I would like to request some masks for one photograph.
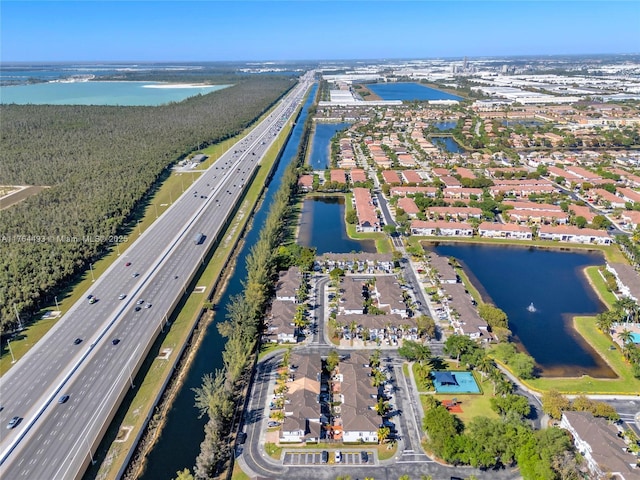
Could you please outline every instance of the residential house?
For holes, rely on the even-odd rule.
[[[628,446],[619,434],[618,428],[602,418],[593,416],[590,412],[576,411],[567,411],[562,413],[561,427],[569,431],[573,438],[574,445],[584,459],[593,477],[598,479],[613,478],[620,480],[636,480],[640,478],[640,471],[637,466],[638,458],[628,451]]]
[[[473,234],[473,227],[467,223],[459,222],[435,221],[429,221],[413,220],[411,223],[411,234],[421,236],[444,236],[471,237]]]
[[[588,244],[609,245],[612,243],[611,237],[604,231],[587,228],[580,228],[572,226],[561,226],[541,225],[538,233],[539,239],[548,240],[553,240],[563,242]]]
[[[479,225],[478,230],[480,237],[497,238],[508,238],[526,240],[532,239],[532,233],[531,228],[524,225],[495,223],[489,222],[484,222]]]

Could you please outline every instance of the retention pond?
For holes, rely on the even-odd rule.
[[[535,248],[470,244],[439,244],[432,248],[437,254],[457,259],[483,297],[484,301],[493,303],[507,314],[515,342],[520,350],[530,353],[544,377],[573,377],[587,375],[598,378],[615,378],[615,374],[602,358],[573,327],[572,317],[578,315],[594,315],[605,310],[604,306],[590,285],[583,271],[587,266],[604,264],[602,253],[595,251],[565,251]]]

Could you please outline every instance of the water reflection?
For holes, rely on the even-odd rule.
[[[304,201],[299,228],[298,243],[304,246],[315,247],[318,255],[326,253],[376,252],[374,240],[351,240],[347,235],[344,221],[345,203],[344,196],[323,196],[309,198]]]
[[[604,259],[600,252],[573,251],[569,252],[534,248],[483,245],[442,244],[433,248],[439,255],[456,257],[464,267],[486,301],[490,301],[506,312],[509,319],[509,327],[520,350],[526,351],[533,356],[544,376],[580,376],[585,374],[595,377],[614,378],[615,374],[599,355],[573,328],[572,319],[573,315],[595,315],[605,309],[586,279],[582,269],[591,265],[603,265]],[[533,312],[529,308],[533,304]]]

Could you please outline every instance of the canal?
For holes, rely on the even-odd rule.
[[[204,426],[207,418],[198,418],[198,411],[195,407],[194,393],[192,389],[200,386],[203,376],[222,367],[222,353],[226,339],[219,335],[215,322],[209,326],[180,391],[168,415],[160,439],[148,456],[146,470],[140,478],[144,480],[156,480],[175,478],[177,471],[186,468],[192,469],[204,438]],[[309,108],[312,104],[318,87],[314,86],[311,91],[282,154],[280,161],[266,191],[264,200],[255,214],[252,225],[247,231],[242,248],[238,255],[236,267],[218,304],[216,321],[225,321],[229,299],[234,295],[239,294],[243,291],[242,282],[246,276],[245,258],[259,237],[259,233],[265,221],[275,193],[279,189],[282,175],[288,164],[295,159]]]
[[[485,301],[493,303],[507,314],[514,341],[520,350],[528,353],[534,358],[544,377],[562,377],[588,375],[599,378],[615,378],[615,374],[594,349],[589,346],[573,327],[571,318],[576,315],[594,315],[606,309],[588,282],[583,271],[585,267],[604,264],[602,253],[595,251],[566,251],[512,246],[469,244],[439,244],[432,249],[440,255],[456,258],[480,291]],[[534,309],[528,308],[533,303]]]

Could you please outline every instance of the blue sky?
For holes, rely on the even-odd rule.
[[[329,1],[293,0],[281,2],[271,1],[114,1],[21,1],[1,0],[0,5],[0,59],[4,62],[27,61],[188,61],[422,58],[444,57],[602,53],[640,53],[640,1],[504,1],[490,2],[478,0],[456,1]]]

